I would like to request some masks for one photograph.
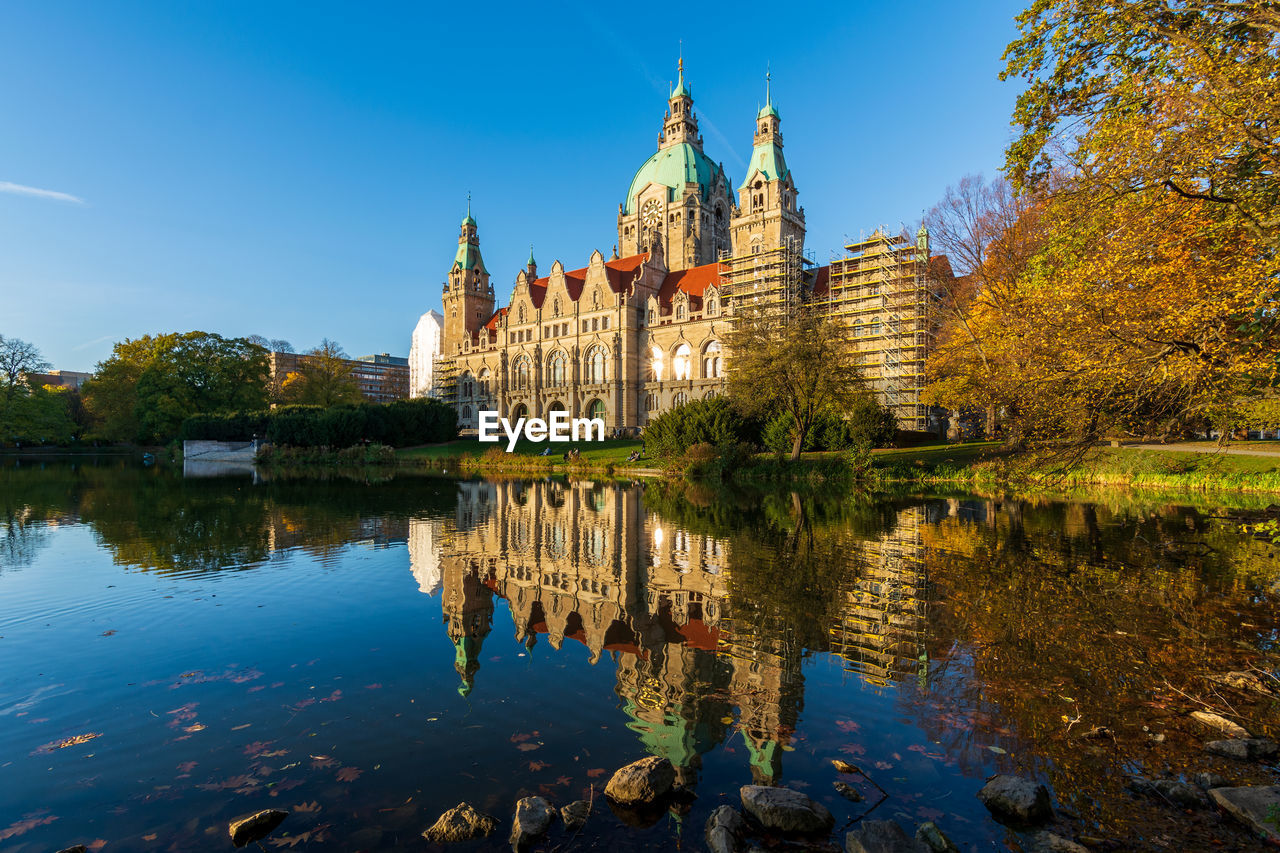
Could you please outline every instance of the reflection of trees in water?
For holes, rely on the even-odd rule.
[[[28,506],[18,507],[10,506],[3,507],[3,516],[0,516],[0,571],[28,565],[33,561],[38,550],[48,543],[49,537],[45,519]]]
[[[292,548],[323,559],[355,542],[391,543],[407,541],[409,516],[439,512],[453,506],[454,484],[409,477],[371,486],[341,481],[276,481],[254,484],[248,479],[183,479],[179,473],[166,468],[145,468],[133,463],[112,463],[100,465],[58,464],[0,471],[0,487],[6,507],[25,506],[32,515],[71,516],[90,526],[98,540],[120,565],[162,572],[217,571],[250,567],[266,562],[274,552]]]
[[[1274,665],[1266,640],[1278,616],[1270,590],[1276,566],[1274,557],[1259,559],[1259,543],[1193,510],[1168,507],[1119,513],[1096,505],[976,502],[954,505],[955,514],[925,528],[929,569],[938,594],[931,617],[933,671],[927,689],[916,691],[905,685],[901,697],[920,725],[957,760],[979,762],[978,748],[996,746],[1018,755],[1018,766],[1038,765],[1052,781],[1060,799],[1126,836],[1145,821],[1171,817],[1152,804],[1131,801],[1123,789],[1131,773],[1160,776],[1168,765],[1177,773],[1208,768],[1201,746],[1207,732],[1194,729],[1181,714],[1200,708],[1177,691],[1215,701],[1206,676],[1257,664]],[[1273,708],[1233,695],[1229,703],[1248,717],[1254,730],[1271,732],[1279,721]],[[1081,738],[1097,726],[1115,732],[1115,738]],[[1155,746],[1142,727],[1169,737]],[[1236,766],[1225,771],[1237,779],[1245,770]]]

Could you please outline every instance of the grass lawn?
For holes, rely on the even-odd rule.
[[[627,464],[626,459],[634,451],[640,449],[641,441],[637,439],[608,439],[603,441],[554,443],[519,440],[512,455],[536,457],[551,447],[550,460],[557,463],[562,461],[564,453],[576,447],[580,452],[580,462],[593,466],[599,466]],[[445,443],[400,449],[396,454],[403,460],[416,460],[431,461],[458,457],[467,454],[480,456],[492,448],[499,447],[505,450],[506,439],[499,443],[482,443],[473,437]],[[654,464],[655,460],[649,455],[635,463],[639,468]]]
[[[1008,455],[1007,451],[1001,450],[1001,441],[980,441],[963,443],[942,443],[902,448],[881,449],[873,451],[873,464],[880,468],[896,465],[909,465],[927,473],[944,466],[953,469]]]
[[[1259,454],[1275,454],[1280,455],[1280,441],[1272,440],[1231,441],[1225,449],[1235,451],[1246,451]],[[1165,446],[1175,450],[1180,447],[1193,448],[1211,451],[1216,451],[1225,448],[1220,448],[1216,441],[1189,441],[1172,443]]]

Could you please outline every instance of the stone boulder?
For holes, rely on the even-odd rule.
[[[1232,721],[1214,713],[1202,711],[1194,711],[1189,715],[1194,719],[1202,724],[1219,732],[1229,738],[1246,738],[1250,735],[1243,727]]]
[[[959,849],[946,834],[931,821],[926,821],[918,826],[915,835],[915,839],[926,847],[932,853],[960,853]]]
[[[1167,779],[1155,780],[1134,779],[1129,784],[1130,789],[1137,793],[1156,797],[1183,808],[1202,808],[1207,805],[1207,801],[1202,790],[1198,787],[1187,783]]]
[[[746,830],[745,820],[737,810],[726,804],[717,807],[708,819],[705,830],[705,840],[710,853],[735,853],[739,843]]]
[[[1042,823],[1052,818],[1052,810],[1047,789],[1034,781],[1007,775],[996,775],[976,795],[994,816],[1003,821],[1023,826]]]
[[[930,848],[923,843],[908,836],[896,822],[887,820],[870,820],[862,822],[846,835],[846,853],[929,853]]]
[[[1233,738],[1233,739],[1213,741],[1205,744],[1206,751],[1225,757],[1240,760],[1257,760],[1274,758],[1280,750],[1275,741],[1263,738]]]
[[[1210,798],[1218,805],[1261,837],[1274,843],[1280,843],[1280,829],[1276,825],[1274,815],[1280,811],[1280,786],[1242,786],[1240,787],[1216,788],[1209,791]]]
[[[1209,772],[1201,772],[1193,775],[1192,780],[1196,785],[1205,790],[1221,787],[1228,787],[1231,783],[1227,778],[1215,773]]]
[[[289,812],[271,809],[267,809],[230,822],[228,829],[230,837],[234,847],[239,848],[267,837],[272,832],[288,817]]]
[[[651,756],[626,765],[615,772],[606,786],[605,793],[611,800],[624,805],[650,803],[668,794],[671,790],[676,778],[675,769],[668,759]]]
[[[494,817],[481,813],[469,804],[464,802],[443,813],[432,826],[421,835],[427,840],[438,843],[470,840],[489,836],[498,826],[498,822]]]
[[[1031,848],[1030,853],[1089,853],[1088,849],[1076,842],[1046,831],[1042,831],[1034,834],[1031,838]]]
[[[586,823],[591,811],[591,803],[586,800],[577,800],[561,808],[560,813],[561,819],[567,830],[572,831],[576,830]]]
[[[834,817],[826,808],[801,792],[785,788],[749,785],[740,788],[741,800],[745,811],[765,828],[784,833],[827,833],[834,827]]]
[[[510,838],[510,842],[514,850],[523,851],[534,841],[546,834],[557,812],[545,798],[530,795],[519,800],[516,806]]]

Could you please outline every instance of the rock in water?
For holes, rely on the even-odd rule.
[[[1218,774],[1210,772],[1201,772],[1195,774],[1192,778],[1194,783],[1201,788],[1207,790],[1214,788],[1230,786],[1230,781],[1226,778]]]
[[[87,848],[83,844],[78,844],[71,847],[58,851],[58,853],[88,853]]]
[[[1213,741],[1205,744],[1205,749],[1211,753],[1239,760],[1254,760],[1274,758],[1279,750],[1275,741],[1263,738],[1241,738],[1235,739]]]
[[[1243,787],[1216,788],[1209,791],[1209,796],[1222,808],[1264,838],[1274,843],[1280,842],[1280,830],[1275,821],[1275,816],[1280,810],[1280,786],[1241,786]]]
[[[1031,853],[1089,853],[1088,849],[1076,842],[1046,831],[1041,831],[1033,835]]]
[[[1250,735],[1244,728],[1234,722],[1216,714],[1202,711],[1194,711],[1189,715],[1194,719],[1203,724],[1218,731],[1229,738],[1246,738]]]
[[[531,796],[517,801],[510,839],[513,850],[522,851],[532,842],[542,836],[547,832],[556,813],[555,809],[543,797]]]
[[[229,826],[229,834],[235,848],[240,848],[266,837],[282,823],[289,813],[284,811],[268,809],[231,822]]]
[[[932,853],[961,853],[955,844],[931,821],[926,821],[918,826],[915,836],[916,840],[924,845]]]
[[[1047,789],[1033,781],[1007,775],[996,775],[978,793],[978,797],[997,818],[1016,824],[1027,825],[1045,822],[1053,816]]]
[[[850,801],[855,803],[860,802],[864,799],[861,793],[848,784],[842,781],[835,781],[832,786],[841,796]]]
[[[928,853],[929,848],[922,843],[910,838],[896,822],[885,820],[864,821],[856,828],[846,835],[846,853]]]
[[[1201,789],[1189,784],[1172,780],[1153,780],[1133,779],[1129,785],[1130,789],[1138,793],[1146,794],[1159,797],[1171,803],[1184,808],[1202,808],[1207,804]]]
[[[744,810],[767,829],[783,832],[806,833],[829,832],[834,825],[834,818],[826,808],[801,792],[785,788],[748,785],[739,789]]]
[[[561,808],[560,812],[561,818],[567,830],[574,831],[585,824],[591,811],[591,803],[586,800],[577,800]]]
[[[746,829],[745,822],[739,812],[728,805],[721,805],[714,810],[707,822],[705,830],[705,840],[710,853],[735,853],[739,841]]]
[[[478,811],[464,801],[441,815],[432,827],[422,834],[426,840],[434,842],[454,842],[486,837],[498,827],[498,821],[493,817]]]
[[[668,759],[652,756],[626,765],[615,772],[606,787],[605,792],[608,797],[618,803],[628,805],[653,802],[669,793],[676,778],[675,769]]]

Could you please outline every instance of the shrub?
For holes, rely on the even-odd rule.
[[[268,412],[203,415],[189,418],[183,423],[182,436],[185,440],[247,441],[258,435],[276,446],[348,448],[368,442],[394,447],[443,442],[457,437],[456,413],[453,408],[439,401],[427,399],[397,401],[385,404],[366,403],[325,408],[302,405],[283,406]]]
[[[700,443],[716,447],[728,444],[735,444],[749,437],[750,430],[748,422],[732,408],[729,400],[723,396],[706,400],[694,400],[663,413],[645,428],[643,435],[647,450],[661,457],[676,457]]]
[[[873,397],[868,394],[859,396],[851,408],[843,413],[832,410],[821,413],[808,433],[802,450],[838,451],[851,449],[865,444],[874,447],[889,447],[894,440],[897,425],[896,418],[891,411],[878,405]],[[777,453],[790,453],[793,417],[788,413],[780,413],[766,423],[762,433],[762,442],[766,448]]]

